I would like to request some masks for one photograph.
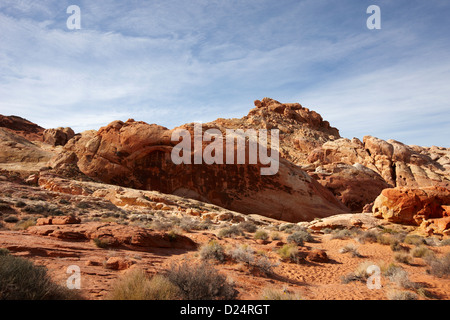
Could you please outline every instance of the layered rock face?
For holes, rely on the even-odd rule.
[[[382,191],[375,201],[373,207],[373,212],[374,216],[385,219],[390,222],[397,223],[420,226],[430,233],[439,233],[446,232],[450,226],[450,190],[446,188],[442,187],[408,188],[404,187],[399,187],[395,188],[389,188]]]
[[[58,127],[60,128],[46,129],[43,133],[43,138],[44,142],[49,144],[53,146],[64,146],[70,139],[74,137],[75,133],[72,129],[68,127],[64,128],[62,127]]]
[[[25,138],[30,141],[42,141],[43,137],[44,128],[41,127],[27,120],[17,116],[6,116],[0,115],[0,127],[4,128],[17,134]]]
[[[432,186],[450,187],[450,150],[436,147],[428,148],[413,146],[408,146],[394,140],[385,141],[371,136],[365,136],[363,142],[355,138],[351,140],[343,138],[326,142],[320,147],[310,153],[307,159],[310,165],[309,170],[320,171],[316,176],[324,186],[332,188],[336,181],[341,181],[342,189],[346,186],[348,191],[352,190],[353,197],[362,197],[361,205],[353,207],[348,201],[341,197],[344,203],[356,211],[362,209],[362,204],[372,202],[385,187],[403,187],[418,188]],[[338,164],[349,165],[360,169],[358,173],[352,175],[342,174],[342,170],[338,172],[333,168]],[[370,190],[353,188],[356,183],[368,186]],[[326,177],[320,174],[323,168],[330,168]],[[367,174],[370,170],[372,179],[367,179]],[[372,180],[373,184],[367,183]]]
[[[145,190],[156,190],[209,202],[235,211],[250,214],[258,214],[277,219],[294,222],[341,213],[347,210],[333,195],[298,167],[284,159],[280,158],[278,174],[261,176],[261,164],[174,164],[171,158],[172,149],[178,142],[171,141],[172,131],[160,126],[132,120],[126,122],[116,121],[97,131],[87,131],[69,141],[65,147],[66,153],[73,155],[65,158],[55,165],[67,164],[67,159],[75,162],[83,173],[103,182]],[[209,124],[203,126],[202,130],[213,129],[222,130],[224,128]],[[194,129],[192,124],[182,127],[192,133]],[[203,142],[202,150],[209,144]]]
[[[323,120],[320,114],[302,106],[298,103],[281,103],[273,99],[267,98],[254,101],[255,107],[249,111],[248,115],[240,119],[225,119],[219,118],[211,123],[217,126],[232,129],[278,129],[280,133],[280,156],[285,159],[295,164],[300,165],[307,163],[307,158],[310,152],[319,147],[327,141],[333,141],[340,138],[338,129],[331,127],[328,121]]]

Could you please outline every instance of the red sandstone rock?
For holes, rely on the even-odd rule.
[[[60,127],[61,128],[51,129],[46,129],[43,133],[43,138],[44,142],[49,144],[53,146],[57,146],[59,145],[64,146],[70,139],[74,137],[75,133],[72,129],[68,127],[64,128]]]
[[[43,141],[43,136],[44,128],[41,127],[27,120],[17,116],[6,116],[0,115],[0,126],[21,136],[25,138],[30,141]]]
[[[383,218],[391,222],[415,225],[420,225],[425,220],[443,218],[446,214],[446,209],[450,202],[450,190],[442,187],[432,187],[415,189],[400,187],[396,188],[385,189],[375,201],[373,207],[373,214],[378,217]]]
[[[172,130],[138,121],[128,120],[127,122],[115,121],[97,132],[89,131],[71,139],[64,149],[77,155],[72,159],[83,173],[95,179],[108,183],[145,190],[155,190],[165,193],[185,196],[208,202],[239,212],[249,214],[258,214],[277,219],[294,222],[341,213],[347,210],[333,195],[298,167],[281,158],[278,174],[271,176],[262,176],[260,171],[261,165],[239,165],[225,164],[201,165],[189,164],[175,165],[171,159],[171,151],[176,142],[171,141]],[[225,131],[225,127],[208,124],[202,129],[215,128]],[[310,125],[321,125],[320,119],[315,116]],[[186,125],[182,127],[190,131],[193,137],[193,125]],[[291,108],[309,112],[297,106]]]

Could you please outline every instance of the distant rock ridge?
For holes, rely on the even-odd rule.
[[[43,141],[43,133],[45,129],[41,127],[36,124],[17,116],[8,116],[0,115],[0,127],[5,128],[31,141]]]

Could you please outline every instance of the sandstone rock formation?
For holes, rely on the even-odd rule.
[[[37,171],[42,167],[46,166],[48,161],[55,155],[51,151],[44,149],[36,142],[32,142],[28,140],[14,131],[0,127],[0,168],[19,172],[30,171]]]
[[[390,222],[411,225],[422,226],[431,232],[443,232],[447,230],[450,225],[449,204],[450,206],[450,190],[446,188],[440,187],[412,188],[398,187],[383,190],[381,194],[376,199],[373,206],[373,212],[374,216],[385,219]]]
[[[64,146],[70,139],[74,137],[75,134],[73,130],[69,127],[64,128],[60,127],[59,128],[53,129],[46,129],[43,133],[43,138],[44,142],[49,144],[53,146]]]
[[[0,115],[0,127],[12,131],[17,134],[25,138],[30,141],[42,141],[43,137],[44,128],[41,127],[36,124],[17,116],[6,116]]]
[[[113,223],[93,223],[89,223],[66,225],[45,225],[29,227],[28,231],[32,234],[53,237],[62,240],[69,240],[84,241],[97,239],[109,247],[135,247],[143,249],[148,248],[176,248],[190,250],[194,249],[198,246],[190,239],[181,235],[171,236],[164,232],[155,231],[147,228],[143,228],[135,226],[130,226]]]
[[[251,165],[216,164],[208,165],[185,164],[175,165],[171,159],[171,152],[176,142],[171,141],[172,131],[157,125],[131,120],[125,122],[115,121],[97,131],[84,132],[70,140],[65,147],[65,151],[75,156],[67,157],[70,161],[74,161],[81,171],[88,176],[106,183],[146,190],[156,190],[166,193],[189,197],[208,202],[239,212],[249,214],[259,214],[272,218],[295,222],[344,212],[348,210],[326,189],[309,176],[297,166],[286,160],[281,158],[279,162],[279,172],[273,176],[262,176],[260,172],[261,164]],[[226,129],[212,124],[203,125],[203,130],[214,128],[220,130]],[[181,127],[193,133],[193,123]],[[62,160],[59,165],[68,164]],[[208,144],[203,143],[203,149]]]
[[[325,186],[331,189],[335,188],[336,181],[339,181],[340,189],[336,196],[341,197],[342,189],[352,193],[352,197],[361,199],[360,203],[354,206],[343,198],[344,203],[356,211],[360,211],[367,204],[373,201],[378,195],[382,189],[389,187],[403,186],[413,188],[436,186],[450,187],[450,163],[449,158],[450,150],[436,147],[428,148],[413,146],[408,146],[393,140],[386,141],[370,136],[365,136],[363,142],[355,138],[351,140],[344,138],[326,142],[320,147],[315,149],[308,155],[309,170],[320,171],[315,176]],[[327,178],[320,174],[321,169],[330,166],[334,167],[339,164],[352,166],[359,169],[359,173],[349,174],[344,170],[329,169]],[[365,188],[351,188],[359,181],[365,185]]]

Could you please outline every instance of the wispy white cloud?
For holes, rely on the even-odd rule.
[[[0,113],[21,115],[46,127],[69,125],[79,130],[95,129],[113,120],[134,118],[171,127],[196,120],[210,121],[219,117],[241,117],[252,107],[252,101],[267,96],[283,101],[301,103],[318,111],[347,137],[368,134],[419,144],[447,144],[440,134],[449,132],[432,130],[448,110],[449,61],[447,55],[450,45],[430,31],[430,24],[436,23],[436,29],[447,23],[418,17],[418,9],[411,9],[411,2],[402,1],[406,8],[381,1],[384,17],[382,30],[372,33],[365,29],[365,5],[359,1],[346,0],[338,3],[330,1],[247,1],[195,0],[189,2],[176,0],[135,1],[78,1],[82,14],[82,30],[70,31],[65,28],[66,10],[71,1],[20,1],[4,0],[0,5]],[[408,22],[415,17],[418,24],[414,30]]]

